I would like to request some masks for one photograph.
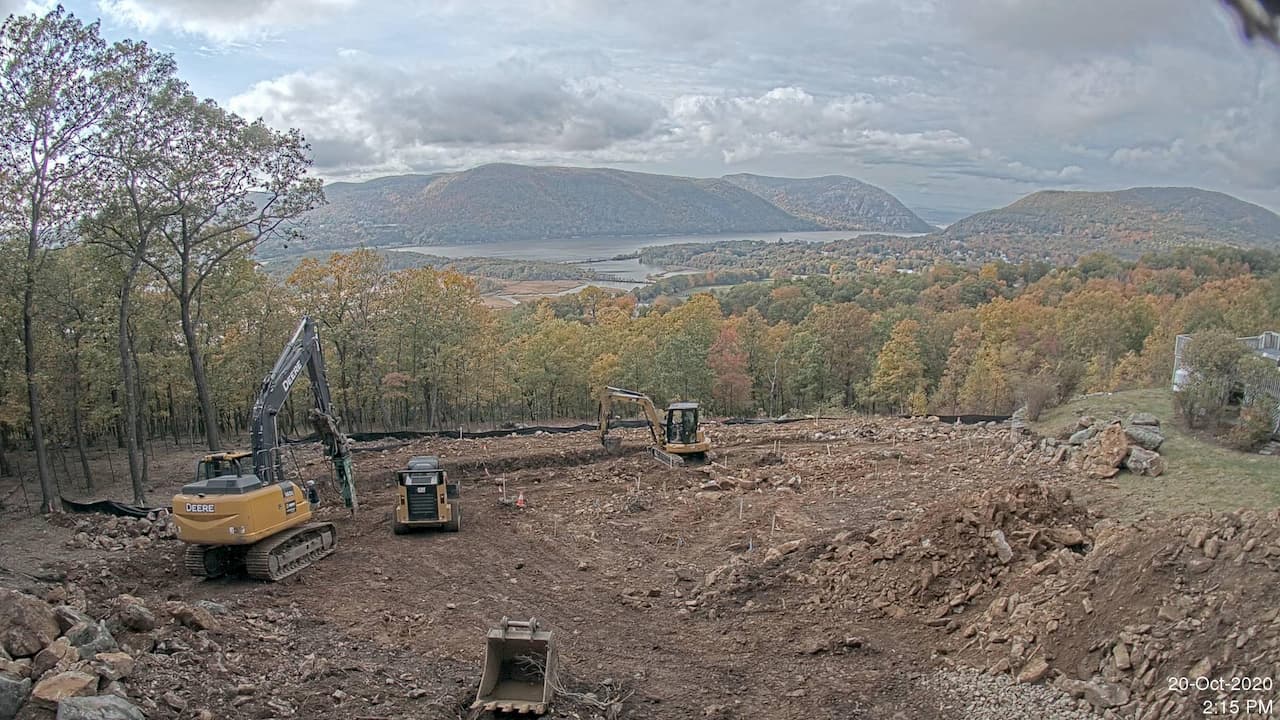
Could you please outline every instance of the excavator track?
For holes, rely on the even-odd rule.
[[[656,446],[650,446],[649,452],[655,460],[671,468],[694,467],[706,464],[710,460],[705,452],[678,454],[668,452]]]
[[[261,541],[250,547],[245,557],[245,568],[248,575],[252,578],[275,582],[287,577],[310,565],[315,561],[332,553],[336,546],[336,527],[331,523],[313,523],[289,530]]]
[[[200,545],[187,545],[184,554],[184,566],[192,576],[201,577],[217,577],[223,574],[225,570],[221,563],[215,563],[215,553],[222,549],[216,546]]]

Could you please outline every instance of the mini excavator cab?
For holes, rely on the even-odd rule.
[[[667,408],[666,413],[665,431],[667,444],[693,444],[698,442],[699,414],[699,404],[691,402],[674,403]]]

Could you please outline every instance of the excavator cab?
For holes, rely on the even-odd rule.
[[[250,452],[237,452],[231,453],[223,452],[209,454],[200,459],[197,465],[196,476],[197,481],[227,476],[239,476],[245,474],[242,470],[241,461],[250,457]]]
[[[417,528],[442,528],[451,532],[459,532],[461,525],[461,514],[458,484],[449,482],[447,473],[439,464],[438,458],[434,456],[417,456],[410,459],[405,468],[395,472],[398,497],[392,523],[394,533],[400,535]]]
[[[691,402],[672,403],[667,409],[665,426],[666,440],[667,444],[693,444],[699,442],[698,436],[699,420],[699,404]]]

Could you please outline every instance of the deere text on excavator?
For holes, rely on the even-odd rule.
[[[262,382],[251,414],[251,451],[214,453],[201,458],[196,467],[196,478],[174,497],[172,508],[179,539],[188,544],[185,555],[185,567],[195,576],[217,577],[242,566],[250,577],[274,581],[287,577],[334,551],[337,529],[329,522],[311,522],[320,497],[313,481],[303,487],[286,476],[276,419],[301,371],[307,370],[315,403],[309,417],[326,446],[326,455],[332,460],[344,502],[354,513],[357,508],[349,440],[340,430],[332,406],[319,339],[314,321],[305,316],[269,374]]]
[[[699,464],[706,461],[711,445],[700,426],[699,419],[699,405],[694,402],[676,402],[668,406],[663,421],[651,399],[642,393],[609,386],[601,393],[599,411],[599,434],[601,442],[608,452],[618,452],[622,439],[609,436],[613,405],[620,402],[627,402],[639,405],[645,417],[653,442],[649,450],[656,460],[673,467],[686,464]]]

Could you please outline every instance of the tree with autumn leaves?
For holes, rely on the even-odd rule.
[[[106,263],[122,265],[116,328],[122,441],[127,448],[135,501],[142,502],[146,475],[139,368],[129,317],[131,301],[140,279],[161,281],[174,295],[209,448],[219,448],[219,419],[204,370],[204,351],[196,321],[203,285],[236,256],[246,255],[258,241],[320,200],[320,182],[304,177],[311,160],[298,132],[278,133],[259,122],[251,123],[194,96],[177,77],[173,60],[133,40],[108,44],[100,35],[97,23],[85,24],[60,6],[45,15],[10,16],[0,28],[0,63],[6,68],[0,81],[0,235],[20,267],[20,280],[12,286],[20,298],[27,417],[44,509],[54,509],[58,493],[49,459],[42,388],[42,324],[56,320],[41,296],[49,277],[51,253],[87,239],[107,249]],[[83,421],[72,422],[77,437],[83,436]],[[81,409],[78,399],[71,404],[78,415]]]

